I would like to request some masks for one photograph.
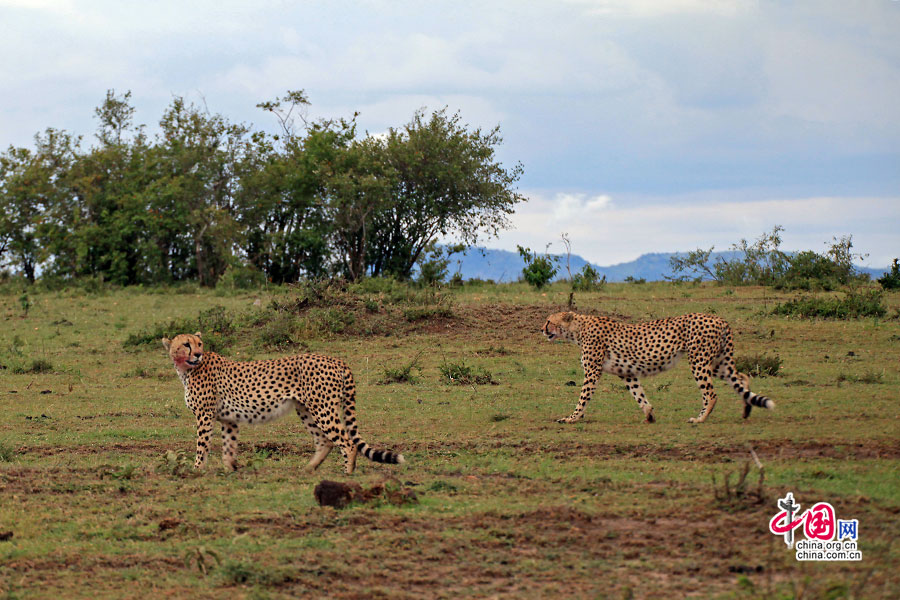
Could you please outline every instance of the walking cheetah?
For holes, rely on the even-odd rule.
[[[398,464],[406,462],[402,454],[370,448],[358,435],[355,411],[355,383],[349,367],[342,360],[315,354],[309,354],[262,361],[236,362],[212,352],[204,352],[200,331],[193,334],[180,334],[171,339],[161,339],[184,386],[186,403],[196,417],[198,434],[195,467],[201,468],[206,462],[213,421],[221,422],[223,441],[223,461],[227,469],[236,470],[237,440],[239,425],[269,422],[279,418],[294,408],[314,440],[316,451],[307,466],[309,472],[315,470],[336,444],[343,454],[345,471],[348,475],[354,471],[357,452],[376,462]]]
[[[638,377],[654,375],[672,368],[683,354],[688,355],[694,377],[703,395],[702,409],[697,417],[689,419],[690,423],[703,423],[712,411],[717,400],[711,381],[713,374],[730,383],[744,401],[743,417],[748,418],[753,406],[774,409],[772,400],[749,391],[749,376],[737,372],[733,357],[733,336],[729,324],[718,316],[696,313],[636,324],[621,323],[608,318],[577,314],[572,312],[561,312],[550,315],[542,328],[542,333],[551,341],[560,338],[574,342],[582,347],[582,364],[585,374],[580,397],[573,414],[557,422],[573,423],[583,418],[586,405],[593,395],[598,380],[602,372],[618,375],[624,381],[642,410],[648,423],[654,422],[653,408],[647,400]]]

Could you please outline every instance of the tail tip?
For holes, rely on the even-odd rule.
[[[404,464],[406,461],[403,455],[398,453],[396,456],[396,464]]]
[[[769,410],[774,410],[775,408],[775,404],[771,399],[767,399],[766,402],[766,408]]]

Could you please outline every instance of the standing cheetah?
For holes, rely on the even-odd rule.
[[[670,369],[683,354],[688,355],[694,377],[703,395],[702,409],[697,417],[689,419],[689,423],[703,423],[712,411],[717,399],[711,382],[713,374],[730,383],[744,401],[743,417],[748,418],[753,406],[774,409],[774,402],[749,390],[749,376],[737,372],[733,357],[733,336],[729,324],[717,316],[698,313],[635,324],[621,323],[608,318],[577,314],[572,312],[561,312],[550,315],[541,330],[550,341],[560,338],[574,342],[582,347],[582,363],[585,373],[580,398],[573,413],[557,422],[573,423],[583,418],[585,406],[592,396],[601,373],[615,374],[623,379],[642,410],[648,423],[654,422],[653,408],[647,400],[639,380],[640,376],[651,376]]]
[[[315,470],[336,444],[343,454],[345,473],[353,472],[358,451],[374,462],[401,464],[405,462],[402,454],[370,448],[358,435],[355,411],[355,383],[349,367],[341,360],[321,355],[309,354],[262,361],[236,362],[212,352],[204,352],[200,331],[193,334],[182,334],[162,341],[184,386],[186,403],[196,417],[198,434],[195,467],[200,468],[205,464],[214,420],[222,423],[223,461],[227,469],[236,470],[237,440],[239,425],[271,422],[294,408],[315,441],[316,452],[306,467],[309,472]]]

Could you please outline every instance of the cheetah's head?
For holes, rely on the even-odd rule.
[[[575,340],[575,313],[571,312],[560,312],[550,315],[547,319],[542,329],[542,332],[550,342],[558,338]]]
[[[201,339],[201,334],[199,331],[193,334],[180,334],[176,336],[171,340],[165,337],[161,340],[176,368],[180,372],[188,372],[194,369],[201,363],[203,356],[203,343]]]

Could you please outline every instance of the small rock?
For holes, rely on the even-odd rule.
[[[6,541],[10,540],[13,536],[14,535],[12,531],[8,531],[4,532],[0,532],[0,541]]]
[[[577,384],[574,380],[570,380],[565,383],[565,386],[570,386],[568,387],[576,386]]]

